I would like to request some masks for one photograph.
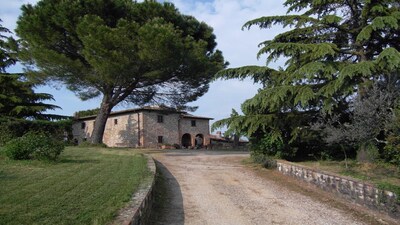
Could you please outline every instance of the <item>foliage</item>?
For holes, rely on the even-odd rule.
[[[180,107],[204,94],[208,89],[208,84],[213,74],[224,67],[225,63],[221,51],[215,50],[216,44],[212,28],[203,22],[197,21],[194,17],[181,14],[171,3],[159,3],[154,0],[147,0],[143,2],[120,0],[89,0],[85,1],[73,0],[43,0],[34,5],[23,5],[16,31],[24,48],[20,51],[22,60],[33,68],[30,72],[33,78],[44,81],[60,81],[83,100],[86,100],[101,96],[102,100],[92,136],[92,143],[101,143],[107,118],[113,107],[121,102],[126,102],[138,105],[167,103],[175,107]]]
[[[0,119],[0,146],[4,145],[9,141],[18,137],[21,137],[27,133],[31,132],[35,132],[51,134],[52,137],[58,140],[63,140],[66,138],[71,139],[70,134],[71,136],[72,130],[72,121],[70,120],[51,121],[33,120],[34,121],[18,119],[17,120],[5,119]],[[65,134],[69,135],[65,138]]]
[[[375,144],[368,142],[366,143],[362,143],[360,146],[360,147],[357,152],[357,161],[359,162],[366,163],[370,163],[375,162],[380,158],[379,151],[379,150]]]
[[[64,144],[61,140],[57,140],[49,135],[44,133],[36,133],[30,132],[21,137],[12,140],[6,143],[4,150],[9,158],[16,160],[28,160],[32,159],[43,160],[56,161],[64,149]]]
[[[267,133],[259,140],[252,140],[252,142],[251,146],[252,152],[256,152],[261,154],[264,155],[281,158],[282,154],[284,154],[283,144],[281,139],[273,139],[272,135],[268,133]]]
[[[8,29],[4,27],[0,24],[0,73],[4,73],[6,68],[16,63],[16,54],[15,50],[17,45],[15,40],[11,37],[7,37],[2,33],[11,33]],[[2,22],[1,18],[0,22]]]
[[[361,143],[370,142],[374,144],[377,144],[383,141],[378,139],[379,134],[386,128],[391,121],[394,115],[393,110],[396,106],[396,102],[399,97],[398,87],[393,87],[389,90],[385,89],[387,85],[380,87],[376,83],[373,87],[364,89],[365,93],[362,95],[356,95],[354,102],[350,106],[349,111],[343,113],[340,118],[331,117],[328,122],[323,122],[322,125],[326,125],[325,129],[327,133],[326,142],[331,143],[346,142],[351,144],[354,143]]]
[[[78,118],[83,117],[96,115],[100,110],[100,108],[96,108],[94,109],[84,110],[75,112],[74,115],[75,118]]]
[[[56,164],[38,160],[30,161],[0,160],[1,175],[0,184],[0,224],[16,225],[23,224],[111,224],[119,209],[124,207],[141,185],[146,185],[150,176],[147,166],[147,159],[133,149],[108,149],[96,148],[85,149],[73,147],[67,147]]]
[[[394,113],[392,118],[389,122],[387,126],[388,131],[387,132],[386,144],[383,151],[383,159],[387,162],[391,163],[398,166],[400,169],[400,115],[400,108],[395,108]]]
[[[43,112],[47,110],[53,110],[60,107],[44,103],[41,101],[54,100],[52,95],[43,93],[35,93],[33,89],[34,87],[34,83],[23,80],[23,74],[11,74],[6,72],[6,68],[13,65],[17,62],[17,54],[18,46],[16,41],[11,37],[7,37],[1,33],[11,33],[8,29],[0,25],[0,117],[26,118],[31,119],[59,119],[64,117],[58,115],[44,114]]]
[[[325,141],[330,145],[335,144],[345,145],[351,147],[359,147],[357,159],[370,162],[380,158],[378,147],[382,149],[382,145],[386,144],[385,138],[395,117],[394,111],[399,97],[398,83],[388,84],[381,81],[377,81],[370,87],[363,87],[363,94],[357,95],[347,111],[343,112],[339,115],[327,116],[322,116],[326,121],[314,123],[311,128],[323,132]],[[384,153],[382,157],[386,157]]]
[[[383,156],[386,161],[399,166],[400,168],[400,135],[396,135],[398,136],[389,136],[387,139],[388,143],[385,147]]]
[[[315,123],[323,113],[329,116],[345,114],[349,109],[356,96],[363,98],[364,92],[376,81],[399,83],[397,75],[400,70],[400,43],[398,39],[400,32],[400,10],[396,0],[374,1],[349,1],[339,0],[325,1],[287,0],[284,4],[288,9],[287,15],[268,16],[249,21],[242,27],[250,29],[253,25],[267,29],[275,25],[281,25],[288,29],[272,39],[260,43],[260,50],[257,56],[267,55],[267,66],[248,66],[223,70],[217,73],[216,79],[240,79],[251,78],[256,82],[263,85],[256,95],[242,104],[243,115],[239,115],[218,121],[216,126],[227,125],[231,128],[243,131],[256,140],[263,137],[265,133],[270,133],[274,139],[282,139],[285,148],[298,147],[297,156],[304,153],[306,146],[316,149],[324,148],[326,144],[318,140],[322,135],[311,129],[309,123]],[[284,67],[276,69],[269,67],[269,63],[277,60],[281,57],[285,57],[286,62]]]
[[[62,119],[66,117],[64,116],[43,113],[46,111],[61,108],[52,104],[42,103],[45,101],[54,100],[52,95],[45,93],[35,93],[33,89],[34,84],[30,82],[21,80],[22,77],[18,74],[4,74],[0,74],[0,113],[2,117],[6,117],[17,118],[46,120],[57,119]]]
[[[277,167],[277,163],[276,159],[272,157],[259,152],[251,152],[251,158],[254,163],[256,163],[260,164],[265,168],[272,169]]]

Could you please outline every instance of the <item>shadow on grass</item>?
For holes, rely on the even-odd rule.
[[[3,171],[0,171],[0,180],[13,180],[17,178],[17,176],[13,175],[11,175]]]
[[[99,160],[85,159],[62,159],[58,162],[60,163],[64,163],[79,164],[90,163],[94,163],[96,164],[101,162]]]
[[[179,184],[175,178],[167,168],[159,161],[155,160],[157,168],[157,172],[155,188],[155,199],[150,217],[149,224],[170,224],[183,225],[185,221],[183,203],[183,199],[181,189]]]

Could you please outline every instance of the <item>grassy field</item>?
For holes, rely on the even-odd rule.
[[[315,169],[327,171],[346,176],[351,177],[371,183],[383,189],[389,190],[394,192],[400,195],[400,169],[394,166],[382,163],[359,163],[351,159],[348,163],[348,168],[345,167],[345,162],[331,161],[319,161],[297,162],[298,163]]]
[[[12,161],[0,156],[0,224],[105,224],[112,221],[117,211],[129,201],[132,194],[142,182],[149,182],[150,173],[147,168],[147,159],[131,150],[125,149],[121,150],[96,148],[84,148],[68,147],[62,154],[60,162],[54,163],[35,161]]]

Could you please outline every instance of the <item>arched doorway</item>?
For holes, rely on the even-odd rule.
[[[191,135],[187,133],[185,133],[182,137],[182,147],[185,148],[191,147]]]
[[[204,145],[204,136],[201,134],[197,134],[195,138],[195,144],[196,148],[202,148]]]

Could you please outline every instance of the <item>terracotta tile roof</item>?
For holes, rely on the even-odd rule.
[[[182,116],[184,118],[188,118],[199,119],[208,120],[212,120],[215,118],[204,117],[192,115],[187,113],[183,113]]]
[[[110,116],[122,115],[126,114],[135,113],[143,111],[155,111],[169,113],[175,113],[180,114],[185,118],[201,119],[205,119],[212,120],[213,118],[204,117],[191,115],[184,111],[177,110],[173,108],[165,107],[161,107],[147,106],[145,107],[137,108],[124,110],[118,111],[114,111],[110,113]],[[82,120],[95,119],[97,115],[90,115],[92,116],[87,116],[76,118],[74,119],[78,120]]]

